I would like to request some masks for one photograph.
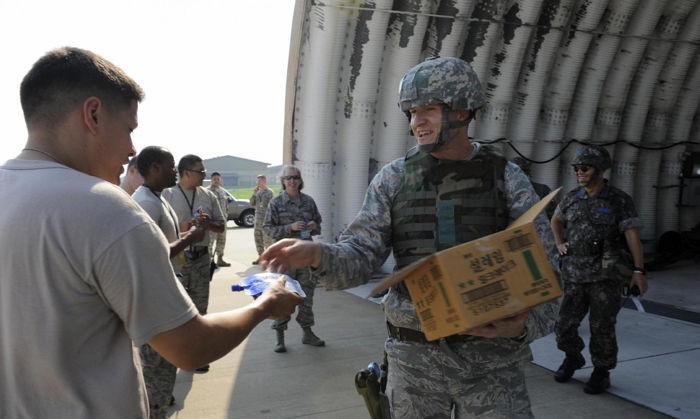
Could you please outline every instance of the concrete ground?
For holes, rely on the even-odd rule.
[[[316,334],[326,341],[326,347],[318,348],[301,344],[301,329],[293,321],[287,333],[287,354],[273,353],[275,338],[267,320],[254,330],[246,341],[225,357],[213,363],[208,374],[195,374],[179,371],[175,393],[176,400],[169,417],[182,419],[249,418],[369,418],[368,413],[354,386],[354,375],[371,361],[380,361],[386,336],[383,314],[378,304],[364,298],[367,288],[330,292],[319,288],[315,295]],[[557,368],[562,359],[550,335],[533,343],[534,362],[527,366],[527,382],[535,418],[629,418],[700,417],[700,364],[700,324],[630,309],[623,309],[619,318],[620,364],[612,373],[612,386],[607,393],[595,396],[585,394],[581,389],[591,370],[590,362],[567,384],[554,382],[551,370]],[[251,299],[241,293],[231,293],[230,286],[246,275],[260,271],[250,263],[256,258],[252,230],[229,225],[225,257],[233,266],[218,270],[212,282],[210,312],[224,311],[245,305]],[[676,269],[650,274],[652,289],[646,296],[650,299],[653,295],[664,306],[691,313],[700,299],[689,292],[676,290],[676,284],[700,290],[700,264],[689,262]]]

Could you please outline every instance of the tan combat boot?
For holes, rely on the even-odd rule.
[[[284,330],[280,329],[276,329],[277,341],[276,345],[274,349],[274,352],[281,353],[286,352],[286,349],[284,341]]]
[[[217,266],[222,267],[229,267],[232,265],[229,263],[224,261],[221,255],[219,255],[216,262]]]
[[[325,341],[322,340],[313,333],[310,327],[303,327],[303,334],[302,343],[308,345],[320,347],[325,346]]]

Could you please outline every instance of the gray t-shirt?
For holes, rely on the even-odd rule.
[[[179,239],[179,222],[176,214],[168,202],[160,197],[160,193],[154,192],[145,186],[140,186],[131,196],[148,214],[158,226],[165,236],[169,244]],[[174,271],[179,273],[184,265],[184,254],[182,253],[172,258],[171,261]]]
[[[224,222],[225,218],[216,196],[213,192],[203,187],[199,186],[192,190],[187,190],[176,185],[175,187],[167,188],[162,191],[162,198],[168,201],[176,213],[181,223],[191,220],[195,215],[195,211],[200,207],[204,213],[209,214],[212,220]],[[206,234],[204,240],[195,244],[198,246],[209,246],[210,235]]]
[[[29,160],[10,160],[0,167],[0,193],[6,197],[0,219],[0,334],[0,417],[123,418],[146,417],[148,406],[138,353],[133,347],[143,344],[159,333],[178,327],[196,316],[197,311],[176,277],[169,262],[169,249],[163,234],[139,205],[117,186],[53,162]]]

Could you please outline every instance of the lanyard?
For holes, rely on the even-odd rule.
[[[186,201],[190,210],[190,214],[194,217],[194,207],[196,192],[196,187],[194,188],[192,197],[192,201],[190,202],[184,191],[179,184],[178,187]]]

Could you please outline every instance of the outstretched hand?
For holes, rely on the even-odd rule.
[[[260,264],[262,268],[272,272],[283,272],[308,267],[319,267],[321,260],[321,254],[322,250],[319,244],[308,240],[290,239],[283,239],[268,247],[260,257]]]

